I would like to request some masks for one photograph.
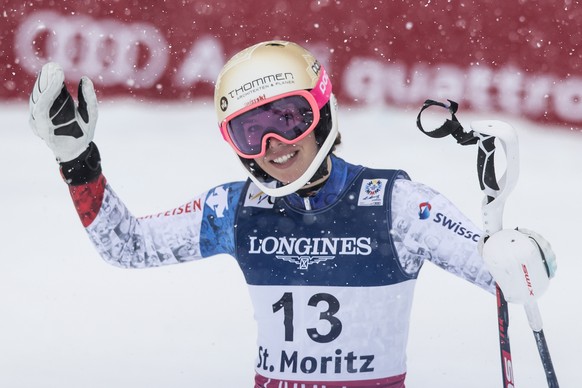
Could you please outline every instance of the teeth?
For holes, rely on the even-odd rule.
[[[281,156],[277,158],[273,159],[273,162],[277,164],[281,164],[286,162],[295,156],[296,152],[294,152],[289,154]]]

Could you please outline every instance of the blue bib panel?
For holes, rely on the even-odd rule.
[[[255,285],[298,285],[356,287],[366,287],[396,284],[414,278],[403,271],[396,256],[391,234],[391,211],[390,201],[394,179],[408,177],[404,172],[396,170],[377,170],[353,166],[336,159],[332,176],[339,174],[343,175],[342,187],[335,187],[326,194],[326,186],[333,185],[333,181],[326,184],[317,195],[329,195],[323,207],[313,210],[305,210],[297,206],[297,198],[282,197],[278,198],[267,197],[259,191],[250,181],[243,190],[236,220],[236,257],[248,284]]]

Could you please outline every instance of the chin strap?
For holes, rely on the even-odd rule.
[[[310,181],[314,182],[321,181],[316,184],[312,186],[299,189],[295,192],[301,197],[309,197],[315,195],[319,190],[327,181],[328,176],[330,172],[330,168],[327,167],[331,165],[330,156],[328,156],[322,163],[319,168],[314,175],[310,180]]]

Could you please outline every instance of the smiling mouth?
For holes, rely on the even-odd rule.
[[[271,162],[275,164],[283,164],[287,162],[291,159],[297,155],[298,151],[294,151],[294,152],[280,156],[272,160]]]

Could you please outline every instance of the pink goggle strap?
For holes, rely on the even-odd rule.
[[[329,101],[332,91],[332,86],[331,81],[328,75],[323,66],[321,66],[320,76],[316,84],[310,92],[314,97],[317,104],[320,109]]]

